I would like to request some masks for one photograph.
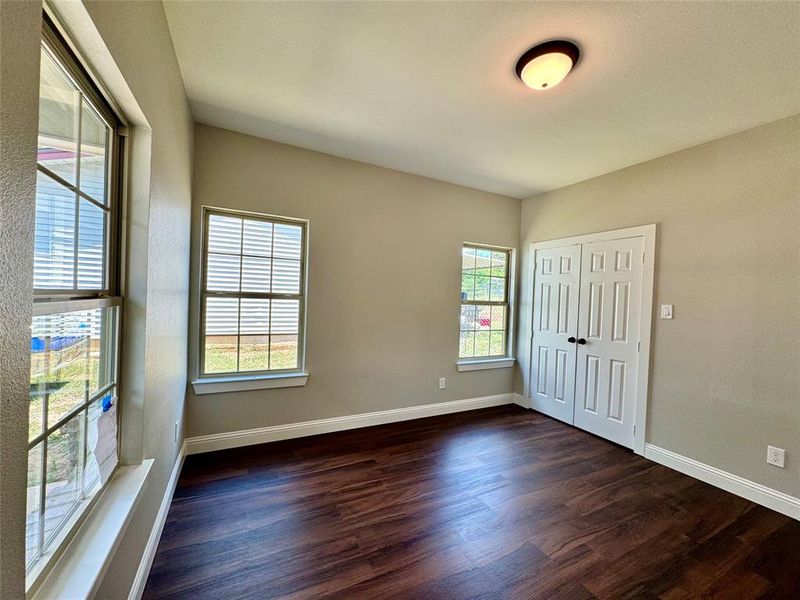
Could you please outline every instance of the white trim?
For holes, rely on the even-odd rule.
[[[164,495],[149,536],[127,600],[140,600],[143,594],[169,510],[186,454],[186,444],[185,440],[181,447],[166,487]]]
[[[224,449],[271,442],[402,421],[471,410],[514,403],[514,393],[502,394],[402,408],[281,425],[193,437],[186,440],[187,455],[196,454]]]
[[[531,409],[530,399],[526,397],[522,394],[514,393],[513,396],[513,403],[523,408],[527,409]]]
[[[94,597],[137,506],[151,471],[153,460],[148,458],[139,465],[119,468],[76,533],[46,577],[29,596],[35,600],[58,598],[80,599]]]
[[[505,358],[489,359],[466,359],[458,361],[456,366],[459,372],[505,368],[513,367],[517,359],[514,358],[503,357]]]
[[[657,224],[649,224],[640,226],[593,233],[551,240],[533,242],[529,246],[530,258],[530,286],[535,285],[535,251],[540,249],[557,248],[571,245],[592,243],[636,237],[644,237],[644,261],[642,275],[640,329],[640,348],[637,372],[637,390],[635,402],[635,412],[633,450],[636,454],[644,455],[646,440],[646,427],[649,385],[655,259]],[[530,399],[530,384],[531,362],[533,354],[533,316],[534,304],[532,300],[530,322],[526,333],[529,343],[527,364],[521,365],[525,376],[525,396]]]
[[[692,459],[679,454],[648,443],[644,449],[644,457],[709,484],[796,519],[800,520],[800,499]]]
[[[195,395],[201,395],[228,392],[305,386],[309,377],[308,373],[288,373],[284,374],[249,376],[242,376],[198,379],[191,382]]]

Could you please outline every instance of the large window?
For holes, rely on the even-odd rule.
[[[119,287],[119,254],[117,228],[120,198],[118,190],[121,141],[117,134],[119,120],[48,20],[44,25],[41,57],[33,288],[35,300],[31,336],[28,481],[26,535],[26,561],[29,571],[55,550],[117,466],[117,407],[120,292]]]
[[[507,356],[509,343],[508,337],[510,312],[509,301],[509,277],[511,250],[465,244],[462,249],[461,293],[461,308],[459,358],[465,359],[499,357]]]
[[[303,327],[305,308],[305,267],[306,223],[301,221],[213,210],[205,210],[203,227],[205,232],[201,308],[201,341],[200,376],[293,372],[303,368]]]

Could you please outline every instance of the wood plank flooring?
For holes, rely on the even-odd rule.
[[[148,599],[380,598],[459,599],[475,598],[544,599],[633,598],[670,600],[684,598],[800,598],[800,523],[649,461],[615,445],[516,405],[494,408],[187,457],[144,595]]]

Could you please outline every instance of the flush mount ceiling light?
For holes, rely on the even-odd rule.
[[[565,40],[553,40],[536,45],[524,53],[519,59],[516,65],[516,74],[524,84],[535,90],[547,90],[559,84],[570,72],[578,61],[580,54],[579,48],[573,43]]]

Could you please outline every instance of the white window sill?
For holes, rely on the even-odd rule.
[[[265,375],[243,376],[197,379],[191,383],[196,395],[277,388],[306,386],[309,374],[304,372]]]
[[[112,559],[120,541],[131,519],[149,475],[154,459],[149,459],[136,466],[118,468],[107,486],[54,565],[40,583],[32,581],[28,596],[34,600],[60,598],[81,599],[93,597]]]
[[[494,369],[505,368],[512,368],[516,360],[513,358],[503,357],[505,358],[470,360],[461,360],[457,362],[457,369],[459,372]]]

